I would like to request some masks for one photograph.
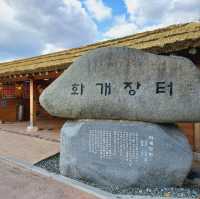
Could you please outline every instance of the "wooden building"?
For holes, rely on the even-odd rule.
[[[186,57],[190,59],[200,68],[200,22],[196,22],[179,25],[175,25],[160,29],[141,33],[117,39],[97,43],[77,48],[26,59],[18,60],[4,63],[0,63],[0,120],[5,121],[10,121],[12,122],[22,120],[30,120],[29,130],[34,129],[36,125],[36,118],[49,118],[52,117],[41,108],[38,101],[39,96],[43,89],[58,77],[64,70],[68,68],[73,61],[78,57],[91,50],[102,47],[117,46],[124,46],[141,49],[153,53],[165,55],[177,55]],[[187,136],[195,151],[200,152],[200,126],[197,122],[196,124],[189,123],[187,124],[180,124]]]

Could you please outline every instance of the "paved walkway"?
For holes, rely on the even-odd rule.
[[[49,177],[45,177],[36,173],[30,171],[21,167],[2,160],[0,160],[0,198],[5,199],[98,199],[93,196],[89,194],[80,191],[64,184],[54,180]]]
[[[0,156],[12,158],[18,160],[20,160],[24,162],[28,162],[29,164],[33,164],[39,161],[55,154],[59,152],[59,143],[37,138],[24,135],[10,133],[2,130],[0,130]]]
[[[29,122],[14,122],[10,123],[6,122],[7,123],[0,124],[0,130],[6,131],[15,134],[26,135],[31,137],[35,137],[51,141],[59,142],[60,134],[60,130],[62,126],[65,121],[61,119],[47,120],[42,119],[37,121],[37,125],[39,129],[37,132],[29,132],[27,131],[27,127],[29,124]]]

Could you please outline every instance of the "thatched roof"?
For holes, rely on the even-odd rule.
[[[159,54],[160,53],[167,53],[174,52],[190,48],[200,47],[200,22],[195,22],[191,23],[184,24],[178,25],[173,25],[168,27],[146,32],[140,33],[122,38],[105,41],[81,47],[50,54],[35,57],[31,58],[2,63],[0,63],[0,76],[6,76],[16,74],[34,73],[35,72],[50,71],[67,68],[76,58],[91,50],[102,47],[115,46],[127,46],[132,48],[136,48]]]

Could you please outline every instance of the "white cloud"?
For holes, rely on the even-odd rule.
[[[173,0],[170,5],[167,12],[165,13],[164,14],[162,22],[167,25],[168,25],[176,23],[183,23],[187,22],[196,21],[200,19],[200,1],[198,0],[193,0],[187,1],[189,0]]]
[[[134,12],[136,9],[138,5],[135,3],[138,3],[133,0],[124,0],[125,6],[126,4],[127,11],[129,14]]]
[[[200,19],[200,0],[142,0],[123,0],[127,10],[127,15],[120,20],[115,20],[111,27],[104,33],[106,39],[119,37],[128,35],[143,31],[150,30],[162,27],[173,24],[185,23],[193,21],[196,21]]]
[[[13,9],[7,5],[5,1],[0,1],[0,19],[2,20],[3,17],[4,19],[4,21],[9,22],[11,22],[13,20],[14,16],[15,13]]]
[[[126,20],[125,16],[119,16],[117,17],[116,17],[113,25],[108,31],[104,33],[104,37],[107,39],[109,39],[121,37],[132,34],[138,31],[138,28],[135,23],[134,23],[130,21]]]
[[[0,0],[0,25],[1,29],[0,34],[0,55],[6,59],[18,57],[24,57],[38,55],[45,52],[50,52],[56,49],[62,49],[75,47],[89,43],[95,42],[98,32],[95,22],[91,18],[79,0],[43,0],[42,2],[39,0],[31,0],[27,1],[23,0]]]
[[[42,54],[46,54],[55,52],[63,50],[67,50],[66,49],[59,47],[49,43],[48,43],[46,44],[45,45],[45,46],[43,50],[42,49]]]
[[[99,21],[105,20],[106,19],[112,16],[112,9],[110,7],[106,6],[102,0],[85,0],[84,3],[84,4],[88,11],[92,16],[94,18]]]
[[[123,0],[129,14],[129,16],[130,20],[134,22],[139,26],[142,28],[145,27],[153,25],[158,25],[160,24],[167,25],[179,23],[183,23],[196,20],[200,18],[200,1],[198,0],[152,0],[146,1],[148,0]]]

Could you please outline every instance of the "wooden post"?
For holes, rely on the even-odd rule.
[[[30,79],[30,123],[27,129],[29,131],[37,131],[38,129],[36,125],[36,85],[33,79]]]
[[[200,154],[200,123],[194,123],[194,150],[195,152],[199,152]]]

